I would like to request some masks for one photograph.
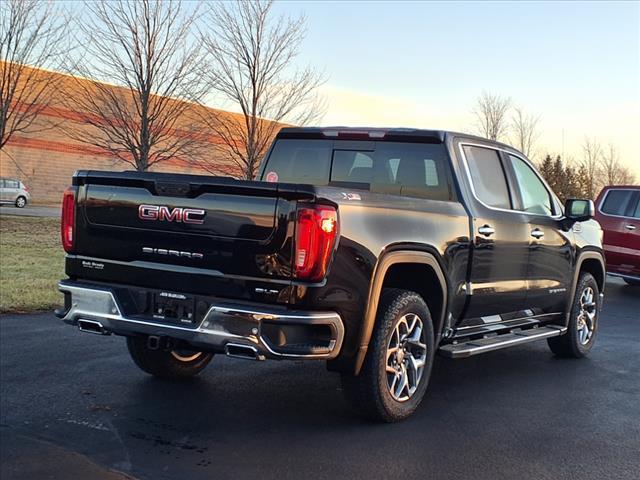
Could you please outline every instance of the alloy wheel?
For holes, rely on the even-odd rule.
[[[577,325],[578,339],[582,345],[586,345],[591,339],[595,330],[596,325],[597,307],[594,291],[592,287],[586,287],[583,291],[580,297],[580,310],[577,319]]]
[[[386,353],[386,367],[387,385],[392,398],[400,402],[408,401],[416,391],[422,377],[427,357],[427,350],[422,319],[417,314],[409,313],[404,315],[396,325],[390,337]]]
[[[179,361],[184,362],[190,362],[195,360],[201,356],[203,352],[195,352],[188,350],[172,350],[171,353],[172,356]]]

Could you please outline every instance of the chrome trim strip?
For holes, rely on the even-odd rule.
[[[277,313],[265,313],[253,310],[247,310],[234,308],[230,308],[218,306],[212,306],[210,311],[214,311],[227,314],[240,313],[245,313],[260,317],[262,319],[276,319],[284,317],[288,319],[307,319],[314,318],[312,319],[335,318],[337,314],[329,312],[313,312],[308,315],[291,315],[285,314],[281,315]]]
[[[531,320],[535,321],[537,320],[542,321],[542,317],[555,316],[559,316],[563,314],[562,312],[557,312],[555,313],[549,313],[529,316],[523,317],[518,317],[511,319],[507,320],[503,320],[499,323],[485,324],[480,324],[461,327],[456,328],[455,331],[457,331],[475,328],[486,328],[490,326],[495,327],[500,326],[506,329],[510,327],[506,324],[509,322],[516,322],[520,321]]]

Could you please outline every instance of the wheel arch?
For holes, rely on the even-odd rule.
[[[448,291],[446,278],[440,263],[434,254],[425,251],[409,250],[395,250],[383,255],[377,262],[370,286],[367,305],[359,338],[358,349],[355,361],[355,375],[359,373],[365,359],[375,324],[382,289],[389,287],[402,288],[414,291],[422,296],[429,307],[434,325],[434,331],[437,341],[442,331],[446,315],[448,303]],[[426,280],[423,284],[418,286],[406,280],[406,275],[418,275]]]
[[[576,262],[575,274],[573,280],[565,314],[565,325],[568,325],[572,306],[576,291],[578,281],[581,273],[583,272],[587,272],[593,275],[598,285],[599,292],[602,296],[604,290],[606,274],[605,262],[602,253],[593,251],[585,251],[580,254]]]

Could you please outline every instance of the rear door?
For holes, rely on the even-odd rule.
[[[531,165],[523,158],[510,153],[505,153],[510,171],[510,177],[518,197],[518,204],[516,208],[526,214],[529,233],[529,249],[526,309],[537,315],[563,312],[566,306],[566,296],[573,278],[572,262],[573,264],[571,233],[563,230],[559,207],[551,192]]]
[[[604,248],[607,265],[607,269],[613,273],[630,274],[638,269],[640,245],[638,245],[638,232],[640,228],[640,220],[634,216],[637,212],[638,191],[633,189],[611,188],[605,192],[601,201],[599,201],[597,218],[604,231]]]
[[[499,151],[488,146],[462,143],[460,147],[474,196],[472,225],[473,235],[473,248],[469,290],[470,294],[465,324],[473,325],[479,323],[490,324],[513,318],[516,313],[523,309],[526,296],[527,262],[530,234],[528,228],[526,216],[521,212],[514,210],[513,195],[508,186],[503,160]]]

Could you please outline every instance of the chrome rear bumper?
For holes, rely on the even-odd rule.
[[[287,359],[332,359],[338,355],[344,338],[344,328],[340,316],[335,312],[294,311],[266,305],[248,306],[224,302],[212,303],[202,321],[193,326],[183,326],[136,315],[135,318],[125,315],[114,291],[106,287],[67,280],[59,282],[59,290],[68,296],[66,309],[56,311],[56,315],[68,324],[77,326],[83,331],[94,333],[123,335],[127,336],[142,335],[168,338],[182,342],[201,350],[227,352],[230,345],[234,347],[243,346],[256,351],[256,358]],[[267,332],[275,330],[279,333],[288,329],[296,333],[299,346],[301,332],[314,332],[320,328],[324,333],[322,346],[314,345],[317,335],[302,344],[308,348],[297,351],[277,341]]]

